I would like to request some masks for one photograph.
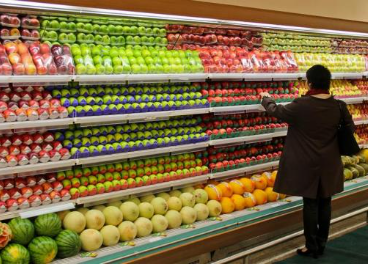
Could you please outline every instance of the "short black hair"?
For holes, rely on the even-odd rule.
[[[331,73],[327,68],[322,65],[315,65],[308,69],[306,73],[306,77],[309,84],[310,84],[312,89],[322,89],[329,90],[330,86],[331,78]]]

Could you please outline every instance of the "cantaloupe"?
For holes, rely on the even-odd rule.
[[[134,223],[137,229],[137,237],[145,237],[151,234],[153,230],[153,226],[151,221],[148,219],[143,217],[139,217]]]
[[[207,219],[209,215],[209,211],[208,207],[205,204],[199,203],[195,205],[194,208],[196,210],[197,214],[197,219],[195,220],[200,221]]]
[[[128,202],[124,202],[120,207],[121,212],[122,211],[124,219],[130,221],[134,221],[138,218],[139,214],[139,208],[135,203],[131,201],[126,201]]]
[[[103,237],[100,232],[94,229],[86,229],[80,234],[80,238],[82,243],[82,249],[85,251],[94,251],[98,249],[102,246],[103,241]]]
[[[346,168],[345,167],[343,172],[344,174],[344,179],[347,180],[351,180],[353,178],[353,174],[352,171]]]
[[[136,237],[137,233],[137,228],[135,224],[129,221],[123,221],[118,227],[118,229],[120,233],[120,240],[123,241],[130,241],[134,239]]]
[[[123,220],[123,214],[119,208],[115,206],[107,206],[103,211],[104,217],[105,215],[106,224],[109,225],[118,226]]]
[[[166,216],[160,215],[154,215],[151,220],[153,227],[153,232],[156,233],[164,232],[168,227],[168,220],[164,217]]]
[[[165,216],[168,221],[168,228],[178,228],[182,223],[182,218],[181,214],[177,211],[173,210],[169,210],[165,215]]]
[[[106,246],[113,246],[117,244],[119,242],[120,238],[120,233],[117,227],[112,225],[105,225],[100,231],[101,234],[103,238],[103,245]]]
[[[76,233],[80,233],[85,229],[86,225],[86,220],[85,216],[81,213],[77,211],[72,211],[74,212],[70,212],[64,217],[63,224],[64,229],[75,231]]]
[[[182,217],[182,220],[183,224],[192,224],[196,221],[197,217],[197,211],[191,207],[187,206],[186,206],[182,208],[180,212]]]
[[[105,222],[105,217],[103,213],[99,210],[98,210],[92,209],[94,210],[89,210],[85,215],[86,221],[86,225],[88,229],[92,229],[99,230],[104,226]]]

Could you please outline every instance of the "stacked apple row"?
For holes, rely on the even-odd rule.
[[[125,124],[127,125],[103,126],[88,128],[76,128],[65,130],[56,133],[56,139],[63,142],[63,146],[69,150],[73,158],[80,158],[94,156],[136,151],[150,149],[202,142],[208,140],[208,136],[204,132],[197,119],[188,117],[190,118],[179,118],[167,121]]]
[[[227,73],[229,72],[234,73],[267,72],[298,72],[298,65],[292,52],[288,51],[265,51],[257,50],[249,51],[245,48],[230,46],[231,47],[226,46],[208,47],[205,46],[198,49],[200,58],[201,58],[206,72],[221,73]]]
[[[365,58],[359,55],[343,54],[331,54],[315,53],[317,54],[309,53],[296,53],[295,58],[300,71],[304,72],[308,70],[312,66],[316,64],[321,64],[327,67],[332,72],[364,72],[366,69],[366,65]]]
[[[19,165],[21,166],[29,164],[44,163],[51,161],[66,160],[70,158],[70,153],[68,149],[64,148],[61,142],[55,139],[54,133],[49,132],[39,133],[25,133],[13,134],[12,132],[8,132],[0,136],[0,168],[9,167],[13,167]]]
[[[219,139],[239,137],[246,136],[250,136],[259,134],[272,133],[276,131],[276,130],[285,129],[288,127],[287,123],[282,122],[276,118],[268,116],[264,111],[259,113],[240,114],[228,115],[218,115],[210,114],[201,116],[202,122],[200,125],[206,130],[206,134],[212,138],[210,139]]]
[[[2,26],[0,31],[0,35],[1,39],[3,39],[5,43],[8,41],[15,40],[21,38],[25,41],[31,41],[29,42],[35,41],[40,39],[40,34],[38,30],[40,26],[39,20],[34,16],[27,16],[20,19],[17,15],[12,15],[4,14],[0,16],[0,22]]]
[[[202,63],[198,56],[198,52],[194,51],[186,51],[166,50],[166,48],[157,49],[153,47],[143,48],[119,47],[113,47],[102,45],[72,44],[71,49],[76,66],[76,73],[80,75],[87,74],[103,74],[154,73],[192,73],[203,72],[203,68]]]
[[[246,167],[273,161],[278,160],[281,156],[283,148],[283,138],[276,138],[269,142],[265,142],[242,145],[232,146],[218,147],[220,148],[210,147],[208,150],[208,158],[203,158],[203,163],[209,162],[209,167],[213,173]]]
[[[11,86],[7,87],[2,87],[0,90],[0,122],[13,122],[17,121],[20,122],[29,120],[30,121],[51,119],[64,118],[68,116],[68,112],[66,107],[62,106],[60,100],[53,98],[50,92],[46,91],[43,86]]]
[[[309,36],[295,33],[272,32],[274,33],[262,33],[263,41],[263,47],[268,50],[289,51],[298,53],[302,52],[319,53],[332,53],[332,38],[326,38],[313,36]]]
[[[41,32],[42,40],[45,41],[55,42],[57,41],[64,44],[69,43],[88,43],[117,46],[121,46],[126,44],[139,45],[154,45],[165,46],[167,45],[166,30],[157,24],[153,25],[144,25],[139,26],[133,25],[124,25],[116,24],[116,21],[111,21],[111,25],[105,22],[101,23],[97,20],[87,21],[75,21],[53,18],[55,19],[43,19],[41,25],[42,29]]]
[[[361,103],[363,104],[351,104],[347,105],[347,107],[350,113],[355,121],[362,120],[367,120],[368,118],[368,103],[366,102]]]
[[[208,174],[209,168],[203,164],[201,159],[202,153],[192,153],[169,156],[165,156],[154,158],[150,158],[139,160],[134,160],[118,163],[82,168],[75,168],[71,170],[37,176],[31,176],[23,178],[0,180],[0,213],[7,211],[12,211],[45,205],[82,197],[90,196],[150,185],[192,177]]]
[[[360,125],[356,126],[355,134],[354,135],[359,145],[360,144],[367,144],[368,142],[368,126],[366,125]]]
[[[262,38],[257,32],[245,30],[233,29],[217,28],[194,26],[177,25],[173,24],[166,25],[166,29],[168,33],[167,37],[169,45],[168,46],[169,49],[189,49],[193,50],[197,49],[202,46],[215,46],[219,45],[230,46],[242,46],[251,49],[255,46],[259,46],[262,45]]]
[[[33,177],[35,176],[30,176],[23,178],[17,177],[19,178],[12,179],[0,180],[0,213],[10,212],[31,207],[36,207],[53,203],[57,203],[61,201],[66,201],[72,199],[68,189],[64,188],[62,183],[56,180],[56,174],[50,172],[50,174]]]
[[[360,97],[368,95],[368,90],[367,82],[363,80],[331,80],[331,84],[330,91],[336,98],[343,98]],[[306,94],[309,89],[308,85],[306,81],[297,81],[296,85],[298,89],[300,94],[302,95]]]
[[[83,169],[77,169],[63,173],[58,173],[57,177],[60,181],[63,177],[67,177],[62,182],[64,188],[69,190],[72,199],[76,199],[80,197],[90,196],[122,190],[177,180],[185,178],[198,176],[207,174],[210,169],[202,164],[202,160],[198,158],[193,153],[182,155],[160,157],[141,160],[137,160]]]
[[[126,114],[147,112],[192,109],[209,107],[208,101],[203,98],[198,84],[156,84],[158,85],[151,84],[146,86],[137,85],[121,86],[123,85],[107,86],[90,86],[48,87],[54,98],[60,99],[62,105],[67,108],[70,116],[93,116],[119,114]]]
[[[223,82],[201,83],[200,84],[203,97],[207,99],[212,106],[223,106],[244,105],[259,104],[261,100],[259,93],[267,92],[278,102],[290,102],[299,96],[297,88],[293,82],[289,81],[283,82]]]
[[[67,74],[74,74],[74,63],[70,52],[70,48],[67,46],[54,45],[51,47],[47,44],[40,44],[38,41],[29,45],[16,40],[15,42],[8,42],[4,45],[0,45],[0,74],[3,75],[44,75]]]
[[[347,54],[368,54],[368,41],[359,39],[333,39],[332,44],[334,53]]]

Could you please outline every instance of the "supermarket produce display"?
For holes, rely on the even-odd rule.
[[[128,251],[136,244],[138,249],[144,244],[149,247],[160,240],[172,239],[171,244],[177,244],[181,236],[192,236],[194,226],[200,234],[207,225],[209,234],[238,219],[257,219],[258,215],[290,206],[299,207],[299,199],[274,192],[272,188],[277,175],[278,162],[283,150],[288,124],[267,115],[261,105],[260,93],[267,92],[279,103],[287,104],[306,93],[305,71],[314,64],[323,64],[332,71],[331,94],[346,102],[357,126],[355,137],[363,148],[368,144],[366,104],[368,97],[367,82],[364,77],[368,75],[367,41],[361,38],[292,32],[235,26],[146,19],[130,17],[84,15],[47,13],[27,15],[19,10],[19,14],[2,13],[0,19],[0,219],[0,263],[34,263],[99,261],[108,256]],[[367,150],[362,150],[359,156],[342,157],[347,190],[367,187],[368,161]]]

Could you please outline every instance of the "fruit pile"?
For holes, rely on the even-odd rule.
[[[273,117],[268,116],[264,111],[259,113],[240,114],[222,115],[218,115],[210,114],[201,116],[202,122],[200,125],[206,130],[206,134],[212,138],[210,139],[217,139],[237,137],[268,133],[273,133],[277,128],[278,130],[287,128],[287,124],[280,121]]]
[[[195,118],[177,118],[167,121],[136,123],[122,125],[108,126],[102,126],[90,128],[77,128],[60,131],[55,134],[56,140],[62,141],[64,147],[70,150],[72,157],[77,158],[127,152],[186,144],[207,141],[208,137],[199,125],[199,121]]]
[[[209,106],[208,100],[202,98],[199,84],[162,84],[152,85],[145,86],[139,85],[121,86],[123,85],[109,86],[102,86],[58,87],[47,87],[53,97],[60,99],[62,105],[68,109],[70,117],[92,116],[118,114],[125,114],[147,112],[176,110],[202,108]]]
[[[363,56],[356,55],[336,54],[331,54],[315,53],[317,54],[309,53],[296,53],[295,56],[298,67],[301,72],[305,72],[311,67],[316,64],[320,64],[326,66],[332,72],[364,72],[366,69],[365,64],[365,60]]]
[[[226,82],[222,82],[200,83],[202,96],[207,99],[212,106],[224,106],[243,105],[260,104],[260,98],[259,94],[262,92],[267,92],[274,98],[276,102],[289,102],[298,97],[298,91],[295,86],[294,82],[289,81],[271,82]]]
[[[0,23],[2,27],[0,31],[0,36],[4,43],[8,41],[17,40],[21,38],[25,41],[30,42],[35,41],[40,39],[40,34],[38,30],[40,26],[40,24],[37,17],[31,16],[26,16],[21,19],[16,15],[4,14],[0,16]]]
[[[360,79],[362,80],[351,80],[351,83],[355,86],[357,86],[362,93],[362,94],[367,95],[368,95],[368,81],[366,80]]]
[[[74,74],[74,63],[68,46],[64,46],[56,45],[50,46],[47,44],[40,44],[37,42],[30,44],[19,42],[9,42],[0,46],[0,55],[1,61],[0,74],[3,75],[41,75],[70,74]]]
[[[76,211],[71,212],[67,211],[59,213],[65,229],[79,233],[82,244],[83,251],[93,251],[97,250],[102,246],[114,246],[120,241],[130,241],[136,238],[149,236],[153,233],[160,233],[164,232],[168,229],[178,228],[182,225],[190,225],[197,221],[201,221],[211,217],[216,217],[220,215],[221,211],[221,204],[216,201],[208,201],[208,194],[202,189],[194,189],[192,186],[184,189],[171,191],[170,193],[161,193],[156,196],[152,195],[148,195],[140,198],[132,198],[126,201],[118,201],[103,205],[96,206],[90,209],[86,208],[81,208]]]
[[[8,167],[21,166],[29,164],[44,163],[51,161],[66,160],[71,157],[69,150],[63,147],[61,141],[56,140],[54,134],[50,132],[43,133],[33,133],[15,134],[11,133],[0,136],[0,168]]]
[[[262,33],[263,42],[263,46],[266,50],[275,51],[290,51],[298,53],[304,52],[313,53],[332,53],[331,42],[331,38],[326,38],[313,36],[309,36],[295,33],[274,32],[272,33]]]
[[[366,93],[365,88],[360,88],[355,82],[348,80],[331,80],[330,91],[335,97],[336,98],[343,98],[360,97],[364,95]],[[300,94],[302,95],[306,94],[309,89],[306,81],[299,81],[297,86]]]
[[[355,134],[354,135],[358,144],[368,144],[368,126],[364,125],[360,125],[356,126]]]
[[[199,54],[206,72],[215,73],[226,73],[230,72],[232,73],[255,72],[298,72],[298,65],[295,60],[293,52],[287,51],[274,51],[272,52],[268,51],[254,50],[249,52],[248,50],[240,47],[226,47],[218,46],[220,47],[198,48]]]
[[[7,231],[11,233],[11,238],[6,239],[7,243],[0,245],[0,257],[3,263],[51,263],[56,257],[61,258],[65,258],[74,256],[80,252],[81,248],[81,240],[79,236],[76,232],[69,230],[62,230],[62,222],[57,214],[51,213],[36,217],[32,221],[28,219],[14,218],[7,224],[0,223],[1,234],[7,234]]]
[[[152,47],[138,49],[119,47],[114,47],[99,45],[77,44],[73,44],[71,49],[76,66],[76,73],[80,75],[87,74],[115,74],[132,73],[134,74],[141,73],[145,74],[150,73],[192,73],[203,72],[203,67],[197,51],[188,51],[167,50],[164,48],[159,50]]]
[[[56,203],[60,201],[68,201],[71,197],[67,188],[63,188],[61,181],[56,180],[56,173],[51,173],[44,176],[29,176],[24,178],[20,178],[0,180],[0,213],[8,211],[14,211],[20,209],[25,209],[31,207],[35,207],[52,203]]]
[[[366,40],[354,39],[333,39],[332,43],[333,51],[334,53],[345,54],[368,54],[368,43]]]
[[[43,41],[53,42],[57,41],[61,43],[66,43],[70,44],[78,42],[79,43],[96,44],[118,46],[130,45],[163,46],[167,46],[166,31],[162,24],[158,22],[149,23],[132,20],[120,20],[115,18],[112,20],[77,18],[45,17],[40,24],[42,28],[41,33]]]
[[[249,31],[245,30],[217,28],[194,26],[177,25],[173,24],[167,24],[166,27],[167,32],[168,48],[173,49],[195,50],[204,46],[240,46],[252,50],[254,46],[260,46],[262,43],[262,37],[256,32]]]
[[[348,104],[347,107],[354,120],[367,120],[368,118],[368,104],[365,102],[361,103],[363,104]]]
[[[358,155],[350,157],[348,156],[342,156],[341,158],[344,168],[344,179],[347,180],[351,180],[355,178],[362,177],[366,176],[368,172],[368,166],[366,158],[367,156],[367,149],[360,151],[362,152]]]
[[[213,181],[204,188],[207,193],[209,198],[221,202],[222,213],[226,214],[235,211],[241,210],[270,202],[274,202],[280,199],[283,199],[287,196],[274,192],[273,189],[277,174],[277,170],[272,172],[265,172],[261,174],[256,174],[250,177],[251,178],[246,177],[219,182]]]
[[[66,107],[61,106],[60,100],[53,98],[50,92],[46,91],[42,86],[14,86],[2,87],[0,89],[0,122],[30,121],[50,119],[64,118],[68,116],[68,112]]]
[[[90,196],[132,188],[150,185],[165,182],[203,175],[207,174],[209,169],[202,162],[198,155],[192,154],[183,154],[172,156],[167,156],[122,162],[113,164],[103,165],[92,167],[87,167],[82,169],[76,168],[72,170],[57,173],[56,178],[62,185],[64,189],[69,190],[72,199],[76,199],[80,197]]]
[[[283,147],[283,138],[277,138],[269,142],[256,143],[244,145],[233,146],[216,148],[212,147],[208,149],[208,157],[201,158],[206,165],[207,159],[209,162],[209,167],[213,173],[240,168],[273,161],[279,159],[282,153]]]

